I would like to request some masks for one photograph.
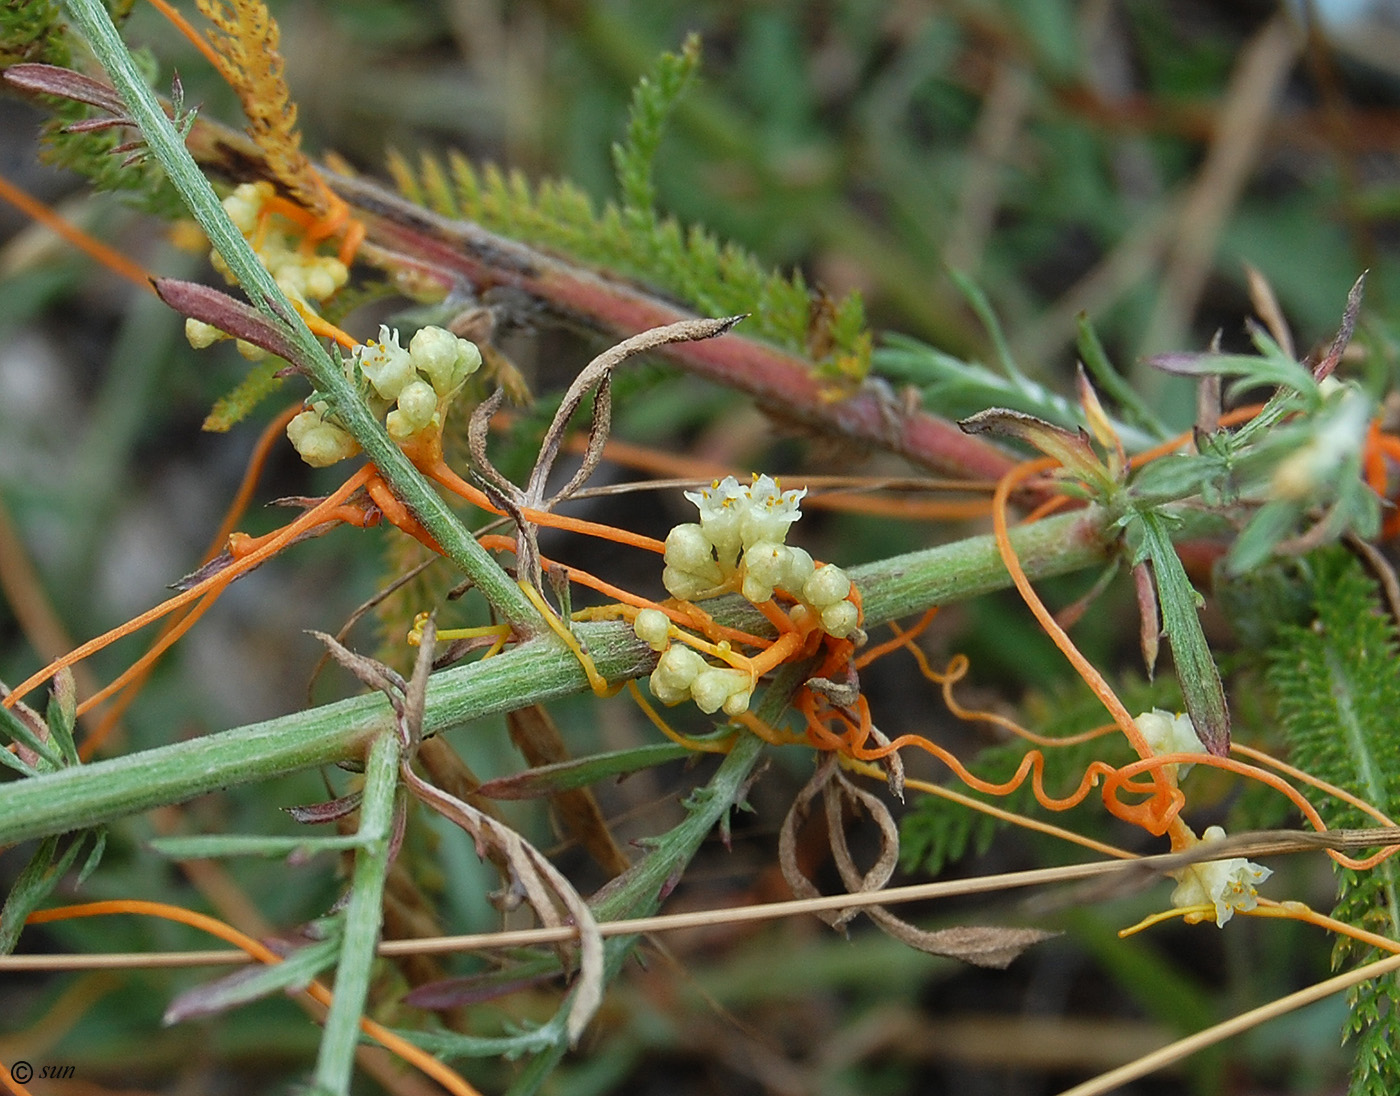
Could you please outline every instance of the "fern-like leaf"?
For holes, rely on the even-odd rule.
[[[751,314],[744,332],[811,359],[821,375],[838,385],[857,385],[869,371],[872,344],[860,296],[853,293],[837,302],[809,288],[799,273],[787,277],[770,270],[744,249],[721,242],[708,232],[656,214],[652,167],[664,124],[698,65],[698,43],[689,39],[680,53],[663,55],[654,73],[640,83],[634,95],[626,140],[613,148],[621,201],[598,208],[584,190],[564,181],[546,181],[533,186],[524,175],[488,164],[479,169],[458,153],[450,153],[446,162],[425,153],[416,166],[397,153],[389,155],[388,170],[403,196],[444,216],[474,221],[489,230],[629,280],[647,283],[702,315]]]
[[[1339,549],[1314,555],[1311,587],[1315,617],[1309,627],[1285,626],[1270,654],[1267,679],[1275,697],[1279,720],[1292,751],[1292,762],[1314,775],[1349,790],[1392,816],[1400,809],[1400,680],[1396,674],[1400,650],[1393,623],[1383,608],[1375,585],[1356,559]],[[1400,1003],[1400,982],[1392,974],[1352,989],[1346,1036],[1356,1043],[1350,1096],[1388,1096],[1400,1090],[1400,1049],[1392,1037]],[[1392,859],[1365,873],[1339,869],[1339,894],[1333,917],[1400,940],[1400,866]],[[1351,827],[1375,824],[1355,808],[1329,800],[1318,808],[1329,827]],[[1376,959],[1375,950],[1343,936],[1334,950],[1334,965]]]
[[[679,54],[666,53],[661,56],[654,72],[640,80],[634,89],[625,140],[613,146],[613,158],[623,209],[636,218],[641,226],[654,219],[655,200],[654,163],[666,123],[698,66],[700,58],[700,38],[692,33],[686,40]]]

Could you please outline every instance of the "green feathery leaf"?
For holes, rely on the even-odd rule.
[[[844,384],[860,383],[869,370],[872,346],[861,298],[855,292],[837,301],[815,292],[798,273],[786,277],[765,267],[757,258],[736,245],[722,243],[708,232],[655,214],[652,167],[663,124],[698,63],[698,47],[689,41],[679,55],[664,54],[654,74],[641,82],[634,97],[627,140],[613,148],[622,201],[598,209],[587,193],[569,182],[553,180],[533,184],[522,174],[488,164],[479,169],[455,151],[444,160],[424,153],[416,167],[401,155],[390,153],[387,168],[403,196],[444,216],[474,221],[487,229],[629,280],[647,283],[702,315],[751,314],[745,332],[812,359],[820,376]]]
[[[1292,751],[1292,763],[1355,794],[1393,817],[1400,808],[1400,742],[1395,713],[1400,710],[1400,643],[1374,583],[1357,560],[1339,548],[1313,555],[1311,582],[1314,613],[1310,626],[1286,625],[1270,653],[1267,679],[1276,699],[1279,720]],[[1392,975],[1354,987],[1349,996],[1351,1011],[1344,1034],[1357,1045],[1349,1096],[1385,1096],[1400,1090],[1400,1050],[1393,1041],[1394,1019],[1400,1006],[1400,982]],[[1364,873],[1339,868],[1339,894],[1333,917],[1392,938],[1400,938],[1400,867],[1393,858]],[[1328,799],[1318,806],[1328,827],[1360,827],[1375,823],[1354,807]],[[1342,936],[1334,949],[1334,966],[1377,959],[1376,950]]]

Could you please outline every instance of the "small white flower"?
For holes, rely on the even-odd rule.
[[[1174,714],[1158,709],[1137,716],[1134,721],[1154,754],[1195,753],[1207,753],[1206,749],[1197,734],[1190,716],[1184,713]],[[1194,766],[1188,762],[1166,767],[1176,769],[1178,777],[1184,777]]]
[[[1249,911],[1257,906],[1256,885],[1267,879],[1273,871],[1242,858],[1229,859],[1192,865],[1172,874],[1179,881],[1170,898],[1174,907],[1214,906],[1214,922],[1221,927],[1231,918],[1236,910]],[[1222,827],[1212,826],[1205,831],[1201,839],[1201,845],[1223,842],[1226,835]]]
[[[806,493],[806,489],[782,492],[776,481],[765,474],[757,477],[748,491],[750,503],[741,518],[741,540],[745,547],[764,542],[782,543],[793,523],[801,517],[799,503]]]
[[[396,400],[401,390],[417,377],[408,351],[400,347],[398,333],[381,324],[379,340],[355,348],[354,353],[359,369],[383,399]]]
[[[698,507],[700,515],[700,526],[715,549],[722,566],[732,569],[736,564],[742,544],[742,529],[744,517],[751,504],[747,488],[742,488],[732,475],[712,483],[710,487],[700,492],[686,492],[685,496]]]

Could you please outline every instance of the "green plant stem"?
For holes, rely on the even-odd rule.
[[[379,734],[369,750],[358,831],[365,844],[356,855],[335,982],[335,992],[325,1020],[314,1079],[314,1091],[320,1096],[341,1096],[348,1093],[359,1036],[359,1021],[363,1014],[382,921],[383,895],[390,859],[395,810],[398,797],[402,744],[396,729]]]
[[[129,110],[150,151],[162,165],[190,211],[256,307],[283,330],[318,390],[324,394],[345,426],[394,491],[450,557],[519,634],[530,635],[543,629],[537,613],[511,578],[494,561],[396,446],[351,384],[340,365],[317,340],[246,241],[225,214],[220,201],[157,100],[142,79],[100,0],[68,0],[68,9]]]
[[[188,741],[0,785],[0,845],[81,828],[235,785],[362,756],[369,740],[392,727],[392,713],[382,696],[371,694]],[[585,690],[589,686],[580,665],[562,645],[550,638],[530,641],[494,658],[444,670],[430,679],[423,733],[439,734],[469,721]],[[1010,586],[991,536],[981,536],[851,569],[862,594],[868,628],[939,605]],[[1110,520],[1102,511],[1088,510],[1059,516],[1013,530],[1012,538],[1028,575],[1037,579],[1085,568],[1107,558]],[[624,624],[613,622],[575,625],[602,675],[613,682],[649,673],[657,657]],[[716,619],[741,627],[757,627],[762,617],[746,602],[734,609],[715,607]]]

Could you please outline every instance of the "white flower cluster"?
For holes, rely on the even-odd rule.
[[[782,492],[771,476],[756,476],[750,486],[741,486],[732,475],[703,491],[685,493],[700,511],[700,522],[677,525],[666,538],[664,584],[673,597],[692,601],[724,586],[738,573],[742,574],[741,594],[755,604],[769,600],[778,588],[804,602],[804,610],[819,613],[823,630],[841,639],[857,627],[859,612],[849,598],[851,581],[841,569],[830,564],[817,567],[807,551],[783,543],[791,525],[801,517],[799,506],[806,489]]]
[[[841,639],[851,635],[859,625],[859,610],[851,599],[851,579],[837,566],[826,564],[817,566],[806,550],[783,543],[790,527],[801,516],[799,504],[806,490],[782,492],[773,478],[763,474],[742,487],[732,475],[704,490],[685,494],[700,510],[700,522],[677,525],[666,538],[663,582],[671,596],[690,601],[729,590],[737,576],[742,596],[756,604],[770,600],[779,589],[799,600],[789,613],[796,623],[816,615],[824,632]],[[691,698],[707,715],[723,709],[731,717],[746,711],[755,682],[748,672],[733,667],[712,665],[691,648],[671,643],[670,622],[663,612],[642,610],[633,622],[636,634],[662,655],[648,682],[654,695],[669,706]]]
[[[474,344],[438,327],[423,327],[413,337],[407,349],[400,346],[398,333],[381,325],[379,340],[357,347],[344,364],[353,381],[367,381],[370,406],[378,416],[385,416],[386,429],[395,442],[404,443],[425,431],[441,429],[447,407],[468,376],[481,366],[481,353]],[[286,434],[306,462],[315,467],[324,467],[354,455],[359,449],[352,436],[331,417],[327,402],[318,399],[289,423]]]
[[[275,196],[275,188],[269,181],[241,184],[221,203],[229,218],[254,248],[260,260],[288,298],[312,311],[348,281],[348,269],[339,259],[303,249],[295,236],[279,227],[280,218],[265,216],[266,206]],[[228,336],[216,327],[190,318],[186,323],[186,337],[193,347],[201,349]],[[235,279],[218,251],[211,251],[211,262],[231,284]],[[237,348],[246,357],[256,361],[266,355],[263,350],[240,340]]]
[[[1271,870],[1240,857],[1192,865],[1172,874],[1179,881],[1171,897],[1174,908],[1213,906],[1215,923],[1222,927],[1237,911],[1253,910],[1257,904],[1256,886],[1272,874]],[[1201,845],[1225,841],[1225,831],[1220,826],[1211,826],[1202,834]]]

